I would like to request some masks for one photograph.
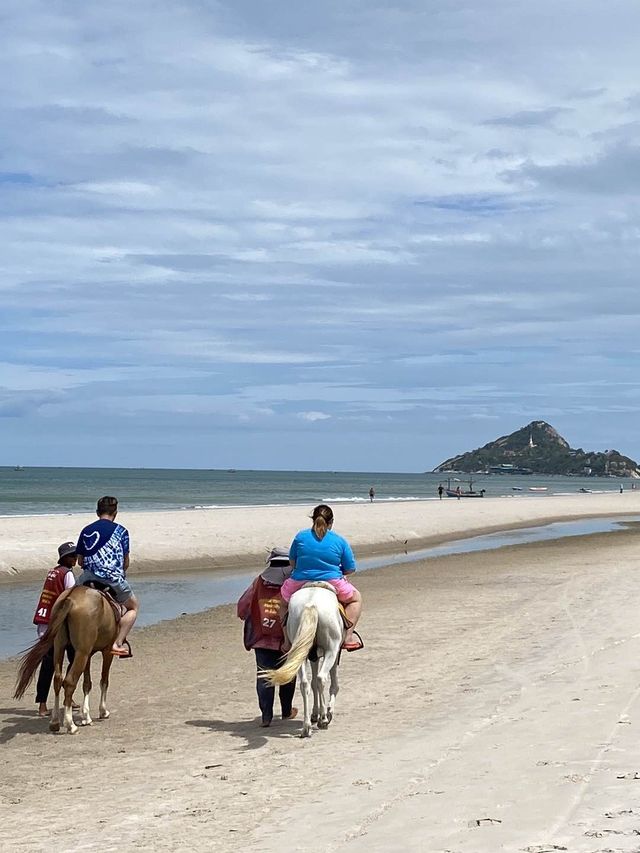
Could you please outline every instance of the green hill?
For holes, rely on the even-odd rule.
[[[637,462],[615,450],[608,450],[604,452],[592,452],[571,448],[568,442],[552,427],[544,421],[535,421],[507,436],[503,436],[479,448],[448,459],[435,468],[435,472],[457,471],[467,473],[497,469],[502,473],[526,473],[592,476],[640,477],[640,468]]]

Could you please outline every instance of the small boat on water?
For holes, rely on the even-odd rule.
[[[469,489],[464,491],[459,486],[453,490],[451,487],[451,482],[449,478],[446,490],[445,491],[448,497],[457,498],[483,498],[485,493],[485,489],[481,489],[480,491],[475,491],[473,488],[473,480],[469,479]]]
[[[512,490],[517,491],[522,491],[524,487],[512,486]]]
[[[591,489],[582,487],[577,490],[581,493],[591,493],[592,491]]]
[[[540,486],[531,486],[533,487],[529,487],[529,491],[534,492],[546,492],[548,489],[548,487]]]

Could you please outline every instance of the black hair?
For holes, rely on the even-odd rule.
[[[118,508],[118,502],[117,498],[110,496],[104,496],[98,500],[96,512],[98,516],[105,515],[116,515]]]

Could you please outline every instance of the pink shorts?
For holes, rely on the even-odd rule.
[[[342,603],[346,603],[350,601],[356,592],[355,588],[345,577],[338,579],[331,579],[326,581],[336,589],[338,600]],[[288,602],[293,594],[304,586],[309,581],[297,581],[291,578],[287,578],[284,582],[281,588],[281,596],[284,601]]]

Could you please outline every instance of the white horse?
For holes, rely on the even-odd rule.
[[[319,583],[306,585],[292,595],[289,604],[287,631],[292,643],[281,668],[263,671],[260,675],[274,685],[280,685],[290,682],[298,673],[304,705],[304,716],[302,737],[309,737],[311,733],[311,724],[317,722],[319,729],[326,729],[332,720],[338,688],[338,660],[345,633],[344,625],[338,606],[337,596],[330,584]],[[317,652],[317,660],[308,661],[309,652],[315,645]],[[313,710],[311,710],[311,695],[313,691]]]

